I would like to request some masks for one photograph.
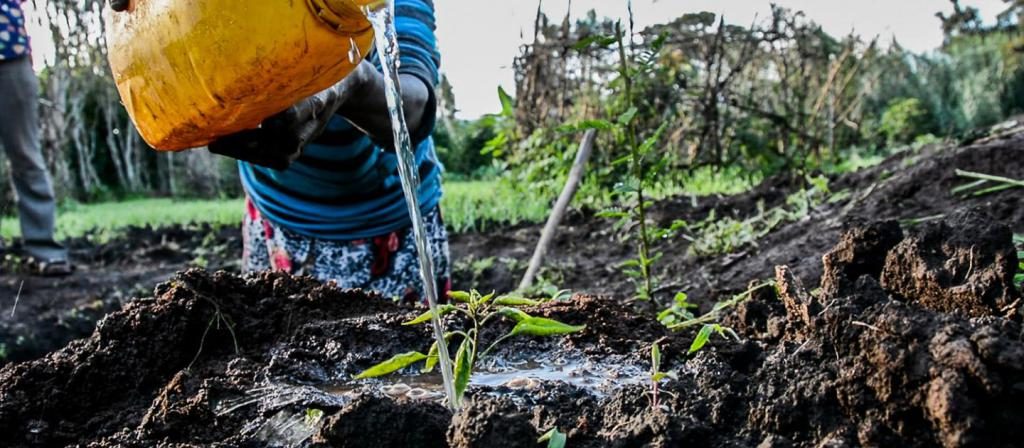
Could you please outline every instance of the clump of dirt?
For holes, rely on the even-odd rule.
[[[158,287],[153,298],[134,301],[102,320],[93,335],[41,359],[0,368],[0,445],[9,446],[82,444],[92,446],[225,445],[240,446],[536,446],[536,437],[554,427],[563,431],[573,447],[678,446],[1013,446],[1024,420],[1024,346],[1019,316],[1006,317],[1001,309],[975,306],[996,297],[1014,298],[1020,293],[988,276],[963,275],[962,283],[939,283],[926,291],[947,301],[926,300],[919,290],[880,280],[897,267],[882,262],[899,259],[905,272],[921,262],[904,249],[914,241],[931,241],[932,248],[961,247],[974,240],[974,272],[998,272],[1006,246],[985,235],[1003,235],[1007,230],[969,213],[935,227],[963,229],[930,240],[931,228],[903,229],[891,222],[850,225],[825,259],[821,288],[810,292],[796,272],[782,265],[775,272],[778,293],[761,289],[725,319],[741,337],[741,343],[716,337],[695,356],[686,353],[697,329],[672,334],[654,319],[616,301],[587,296],[541,305],[533,313],[588,326],[583,332],[558,339],[515,338],[499,357],[583,357],[597,363],[618,363],[646,368],[651,342],[660,339],[665,356],[664,369],[675,371],[679,378],[660,384],[660,405],[654,406],[646,379],[600,392],[558,381],[541,381],[527,389],[507,385],[471,387],[465,408],[453,414],[437,402],[388,397],[376,390],[380,382],[351,382],[349,376],[393,354],[429,346],[429,329],[403,326],[401,322],[418,313],[357,291],[344,291],[306,279],[270,274],[245,277],[191,270]],[[958,266],[962,251],[926,250],[930,268]]]
[[[1012,242],[1012,233],[1006,226],[993,222],[990,217],[972,210],[955,215],[947,221],[925,225],[921,232],[901,242],[887,255],[880,281],[883,287],[899,297],[911,298],[926,307],[950,313],[963,313],[969,316],[978,317],[1016,311],[1020,297],[1013,282],[1018,265],[1017,252]]]

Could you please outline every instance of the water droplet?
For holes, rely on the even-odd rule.
[[[350,48],[348,54],[349,62],[353,64],[357,64],[362,58],[361,52],[356,42],[353,38],[350,38]]]

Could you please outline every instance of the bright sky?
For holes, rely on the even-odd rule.
[[[496,92],[499,83],[510,93],[515,89],[511,64],[521,44],[532,38],[534,18],[538,0],[434,0],[437,17],[437,31],[442,57],[442,69],[452,82],[461,118],[473,118],[500,110]],[[949,0],[773,0],[776,4],[793,9],[805,11],[809,18],[823,25],[826,30],[835,35],[843,35],[854,29],[864,37],[882,36],[884,42],[894,35],[907,48],[917,51],[927,51],[937,47],[943,39],[935,12],[952,10]],[[710,11],[724,13],[728,23],[747,25],[756,17],[768,17],[770,0],[634,0],[634,12],[638,28],[670,20],[686,12]],[[626,0],[574,0],[572,4],[572,14],[578,17],[593,9],[601,16],[626,17]],[[29,31],[33,37],[38,69],[52,53],[52,44],[48,38],[48,32],[33,20],[32,4],[45,5],[46,0],[29,0],[25,4],[30,20]],[[986,21],[993,21],[996,14],[1004,9],[1003,0],[964,0],[964,4],[979,7]],[[564,16],[570,0],[545,0],[543,4],[545,12],[556,21]]]

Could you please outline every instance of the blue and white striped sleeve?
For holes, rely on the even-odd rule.
[[[437,47],[435,32],[435,18],[433,0],[395,0],[395,11],[396,26],[401,63],[398,72],[419,77],[427,86],[432,88],[438,84],[439,80],[438,71],[440,63],[440,57]]]
[[[433,0],[395,0],[395,23],[400,56],[399,73],[416,77],[427,87],[428,97],[419,127],[410,130],[412,141],[416,145],[431,136],[436,122],[436,100],[435,89],[439,81],[440,54],[437,49],[435,33],[435,17]],[[372,63],[381,71],[379,55],[374,54],[371,58]]]

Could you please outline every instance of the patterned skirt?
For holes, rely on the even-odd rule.
[[[373,238],[348,241],[324,240],[297,234],[262,218],[255,206],[247,198],[243,229],[243,249],[242,268],[244,272],[271,270],[311,276],[325,282],[333,281],[343,289],[359,289],[376,292],[388,298],[407,303],[426,302],[412,230],[408,229]],[[433,257],[439,300],[444,302],[451,287],[448,238],[439,207],[424,216],[427,238]]]

